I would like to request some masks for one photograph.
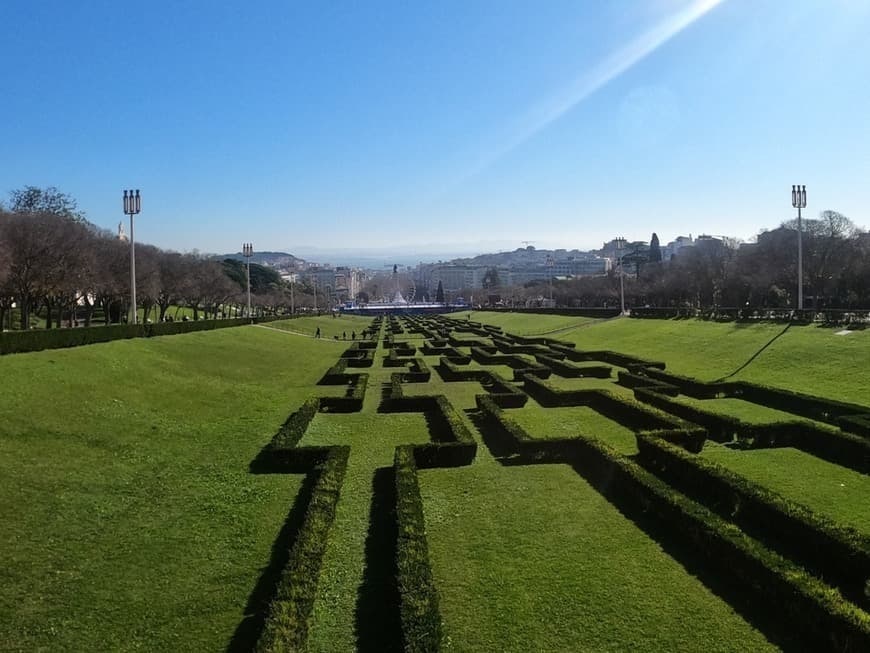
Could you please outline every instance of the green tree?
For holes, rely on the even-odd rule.
[[[501,286],[498,270],[494,267],[490,267],[483,276],[482,284],[484,289],[494,289]]]
[[[649,262],[654,263],[661,262],[662,257],[659,239],[656,233],[653,232],[650,243]]]
[[[436,303],[443,303],[445,302],[443,285],[441,281],[439,280],[436,293]]]

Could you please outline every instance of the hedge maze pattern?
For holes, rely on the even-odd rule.
[[[397,446],[392,471],[393,495],[395,603],[382,608],[396,611],[400,632],[395,642],[384,641],[376,650],[439,651],[443,642],[436,584],[430,567],[417,469],[472,464],[481,441],[503,465],[568,464],[652,537],[700,557],[703,576],[727,583],[732,599],[747,609],[763,609],[774,618],[774,628],[798,629],[805,640],[822,650],[870,651],[870,537],[825,518],[807,508],[698,455],[708,438],[740,450],[791,447],[866,475],[870,469],[870,408],[740,382],[706,383],[667,372],[665,364],[607,351],[578,351],[570,344],[549,338],[512,336],[495,327],[443,316],[375,318],[366,340],[353,343],[319,381],[322,386],[344,386],[344,395],[312,396],[292,414],[250,466],[253,473],[305,473],[307,481],[297,503],[297,527],[283,530],[274,550],[283,552],[280,571],[268,589],[269,600],[248,618],[244,640],[260,651],[304,650],[323,560],[350,455],[349,446],[298,446],[316,414],[362,411],[367,395],[380,414],[423,412],[429,425],[430,443]],[[585,406],[635,432],[638,454],[624,456],[594,436],[583,434],[568,438],[545,438],[524,428],[510,413],[532,400],[544,408]],[[793,419],[761,426],[680,401],[681,396],[697,399],[736,398],[791,414]],[[425,386],[435,373],[444,382],[479,382],[476,409],[467,418],[443,395],[408,394],[409,385]],[[554,377],[609,379],[630,392],[618,393],[608,389],[561,389]],[[511,368],[512,380],[484,367],[497,365]],[[380,388],[369,383],[370,374],[380,369]],[[433,371],[423,357],[439,357]]]

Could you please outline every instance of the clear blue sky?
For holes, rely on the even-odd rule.
[[[616,235],[646,240],[656,230],[664,242],[679,234],[713,233],[747,238],[790,217],[790,184],[808,184],[808,214],[833,208],[870,227],[870,4],[867,0],[658,0],[342,3],[176,1],[164,2],[2,0],[0,9],[0,193],[26,185],[57,186],[75,197],[93,222],[113,228],[121,218],[121,189],[142,188],[143,212],[137,220],[137,239],[180,250],[237,251],[242,241],[253,241],[256,249],[407,246],[424,252],[435,244],[484,243],[481,248],[514,248],[524,239],[546,246],[592,248]]]

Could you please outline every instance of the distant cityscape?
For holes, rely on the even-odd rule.
[[[433,262],[421,262],[416,265],[397,265],[386,260],[381,266],[347,266],[306,260],[286,252],[254,252],[251,262],[275,269],[286,282],[311,282],[325,296],[336,302],[355,301],[370,281],[384,275],[391,275],[394,265],[405,278],[410,279],[419,299],[427,298],[440,285],[445,293],[453,293],[486,289],[491,283],[492,276],[496,274],[499,287],[519,286],[537,281],[560,280],[605,276],[617,267],[621,256],[625,274],[635,274],[639,261],[648,261],[652,243],[645,241],[621,241],[613,239],[596,250],[537,249],[532,244],[506,252],[482,254],[472,257]],[[660,247],[661,261],[668,261],[685,248],[698,247],[703,248],[738,247],[738,240],[724,236],[699,235],[695,236],[680,236]],[[220,257],[243,260],[241,252]],[[384,300],[391,301],[389,289],[384,288]]]

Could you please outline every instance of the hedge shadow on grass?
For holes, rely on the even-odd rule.
[[[317,479],[315,473],[308,473],[305,477],[294,502],[282,527],[272,545],[269,561],[262,571],[248,598],[244,611],[244,618],[238,625],[226,649],[227,653],[247,653],[255,649],[257,643],[261,637],[272,599],[276,595],[281,572],[289,562],[290,554],[304,520]]]
[[[399,595],[396,579],[397,569],[396,561],[397,529],[395,511],[396,500],[395,471],[393,467],[385,467],[375,470],[372,481],[372,498],[369,515],[369,526],[365,544],[365,565],[363,581],[358,591],[355,615],[355,631],[357,639],[357,650],[363,653],[373,653],[401,651],[403,638],[400,616]]]

